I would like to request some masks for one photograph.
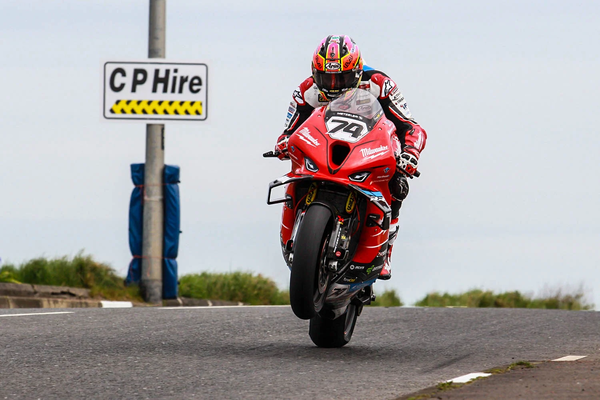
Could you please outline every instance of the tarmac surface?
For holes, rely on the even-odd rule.
[[[350,344],[342,349],[319,349],[308,338],[308,323],[294,317],[289,307],[164,307],[160,308],[0,310],[0,399],[40,398],[45,399],[85,398],[212,399],[246,398],[275,399],[393,399],[420,396],[440,383],[466,374],[506,367],[520,361],[533,362],[534,368],[515,369],[467,384],[460,388],[437,393],[434,398],[600,398],[598,371],[600,348],[600,313],[549,310],[481,309],[365,308]],[[549,362],[567,355],[587,356],[579,362]]]

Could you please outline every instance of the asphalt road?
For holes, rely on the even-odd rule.
[[[366,308],[359,319],[352,341],[342,349],[321,349],[314,346],[308,336],[308,322],[295,319],[289,307],[253,307],[221,308],[168,308],[36,310],[0,310],[0,399],[107,398],[199,398],[216,399],[239,398],[392,399],[471,372],[477,372],[522,360],[535,361],[549,360],[568,355],[586,355],[597,360],[600,355],[600,313],[542,310],[491,309]],[[24,313],[40,313],[44,315],[15,316]],[[70,312],[63,314],[45,314],[51,312]]]

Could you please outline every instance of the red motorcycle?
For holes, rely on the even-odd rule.
[[[284,203],[281,230],[281,245],[284,259],[291,270],[290,287],[291,308],[297,317],[310,320],[309,336],[318,347],[342,347],[350,341],[357,319],[363,308],[375,299],[372,286],[382,270],[387,252],[391,197],[388,183],[396,171],[396,157],[400,152],[401,145],[395,133],[395,125],[386,118],[378,100],[366,90],[354,89],[324,107],[319,108],[289,137],[288,152],[292,165],[291,172],[269,184],[267,204]],[[286,184],[284,197],[272,199],[272,189]],[[276,157],[275,152],[267,152],[263,157]]]

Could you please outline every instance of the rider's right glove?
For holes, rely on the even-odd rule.
[[[403,151],[397,159],[397,165],[401,172],[405,172],[412,175],[417,171],[418,161],[418,157],[411,152]]]
[[[285,160],[289,159],[288,152],[288,143],[290,135],[288,134],[284,134],[280,135],[277,141],[274,151],[277,156],[280,160]]]

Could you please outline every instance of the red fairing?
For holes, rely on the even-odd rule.
[[[314,112],[317,118],[311,118],[298,128],[290,138],[288,144],[289,154],[292,161],[292,172],[297,175],[313,175],[315,180],[334,181],[344,185],[355,184],[369,190],[381,191],[386,198],[390,198],[388,183],[395,170],[395,160],[390,136],[394,131],[394,125],[387,119],[381,118],[369,134],[369,140],[352,143],[333,139],[328,135],[322,114],[326,107],[322,107]],[[336,164],[333,158],[333,148],[336,145],[348,147],[350,153],[341,165]],[[362,183],[351,182],[348,176],[363,171],[373,171],[368,179]],[[318,172],[314,173],[307,170],[304,161],[306,157],[316,163],[319,168]],[[384,172],[385,168],[389,168],[388,172]]]
[[[395,134],[395,125],[383,116],[377,123],[367,137],[354,143],[334,139],[327,132],[324,119],[325,106],[315,110],[312,116],[296,130],[289,140],[288,146],[289,154],[292,164],[292,175],[312,175],[314,180],[335,182],[345,186],[352,184],[373,192],[380,192],[390,205],[391,197],[388,184],[395,171],[396,161],[394,150],[398,151],[399,144]],[[362,231],[358,247],[352,261],[358,263],[377,263],[376,259],[383,261],[381,254],[387,247],[388,231],[375,226],[365,226]],[[283,246],[291,237],[295,218],[298,208],[304,206],[305,198],[294,200],[294,210],[284,205],[282,217],[281,240]],[[349,153],[341,164],[336,164],[333,148],[337,146],[347,147]],[[363,182],[350,181],[349,176],[364,171],[370,171],[369,177]],[[369,201],[366,215],[377,214],[383,220],[383,212]],[[305,158],[310,159],[318,168],[317,172],[309,171],[306,167]],[[293,196],[295,183],[288,185],[286,192]]]

